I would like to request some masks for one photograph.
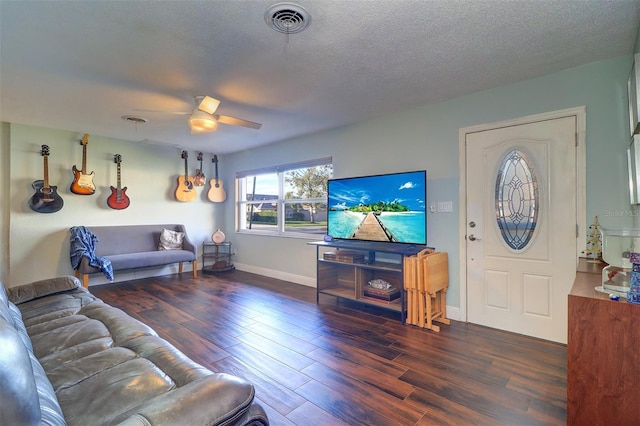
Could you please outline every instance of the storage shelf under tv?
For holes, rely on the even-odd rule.
[[[404,257],[413,255],[428,247],[421,245],[396,244],[392,243],[342,240],[312,242],[308,243],[316,246],[317,268],[317,303],[320,303],[320,295],[332,296],[341,299],[348,300],[394,312],[400,313],[402,324],[406,320],[406,309],[404,285]],[[368,282],[375,279],[381,279],[388,282],[399,291],[399,297],[390,301],[373,299],[364,295],[364,289],[368,287]],[[324,258],[326,253],[332,254],[336,257],[345,259],[349,256],[338,256],[348,250],[349,255],[357,259],[353,261],[330,260]]]

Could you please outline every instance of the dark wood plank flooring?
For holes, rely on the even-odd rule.
[[[92,287],[90,291],[106,302],[118,307],[147,324],[191,358],[217,372],[228,372],[244,378],[255,385],[257,398],[265,409],[273,425],[516,425],[566,424],[566,346],[478,326],[453,321],[451,326],[442,326],[440,333],[400,324],[399,315],[356,307],[323,297],[319,306],[315,302],[315,289],[240,271],[211,275],[202,274],[194,281],[188,274],[166,276]]]

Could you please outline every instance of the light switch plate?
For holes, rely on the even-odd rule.
[[[453,210],[453,202],[451,201],[444,201],[442,202],[438,202],[437,205],[437,211],[440,212],[452,212]]]

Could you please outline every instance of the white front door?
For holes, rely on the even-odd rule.
[[[567,297],[575,278],[577,245],[577,179],[576,150],[577,120],[575,116],[558,118],[467,133],[464,140],[466,159],[466,263],[467,318],[469,322],[558,342],[567,342]]]

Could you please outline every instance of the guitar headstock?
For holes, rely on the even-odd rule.
[[[218,162],[217,155],[214,155],[212,159],[213,164],[214,163],[217,163]]]
[[[203,161],[203,154],[202,152],[198,152],[197,156],[197,160],[199,161]]]
[[[80,143],[82,145],[86,145],[88,144],[89,134],[85,133]]]
[[[185,150],[183,150],[181,156],[181,158],[186,159],[188,158],[188,152]]]
[[[121,163],[122,159],[121,155],[119,154],[115,154],[114,157],[114,163],[119,164]]]
[[[47,145],[42,145],[41,148],[41,154],[42,156],[46,156],[50,155],[49,152],[49,146]]]

